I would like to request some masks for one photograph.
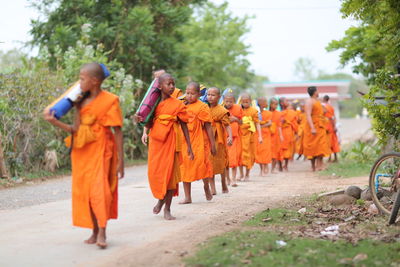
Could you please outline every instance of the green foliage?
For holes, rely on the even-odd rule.
[[[399,140],[400,134],[400,117],[393,116],[400,113],[400,100],[397,99],[400,94],[400,77],[395,77],[393,73],[385,70],[378,70],[374,83],[369,92],[364,98],[364,105],[367,107],[370,114],[373,118],[373,123],[374,129],[381,141],[387,141],[388,137],[392,136]],[[383,96],[385,102],[375,100],[374,96]]]
[[[185,260],[188,266],[269,266],[362,266],[395,265],[400,264],[398,253],[399,246],[398,243],[384,243],[371,240],[362,240],[356,246],[349,242],[341,241],[333,242],[328,240],[299,238],[294,239],[274,233],[257,230],[252,231],[238,231],[232,232],[213,238],[203,245],[195,255]],[[282,247],[275,242],[278,240],[284,240],[288,245]],[[368,256],[358,260],[355,260],[358,254],[365,254]]]
[[[223,89],[227,87],[244,89],[248,87],[253,80],[254,74],[249,70],[250,64],[246,57],[249,53],[249,46],[243,43],[243,37],[249,30],[247,23],[249,17],[239,18],[234,16],[228,10],[228,4],[225,3],[219,6],[209,3],[204,7],[197,9],[195,14],[187,25],[182,27],[182,34],[185,41],[179,45],[181,50],[185,52],[187,60],[180,76],[185,80],[194,80],[212,86],[216,86]]]
[[[295,225],[307,223],[303,219],[302,215],[294,210],[282,209],[269,209],[257,214],[248,221],[244,222],[246,226],[254,226],[277,225]]]
[[[183,53],[177,46],[183,40],[179,28],[188,21],[192,13],[192,5],[202,4],[206,0],[190,0],[184,1],[166,0],[154,0],[150,1],[144,0],[132,1],[126,0],[104,1],[56,0],[48,0],[44,1],[30,0],[43,16],[43,20],[38,19],[32,21],[31,33],[33,37],[32,44],[42,47],[47,47],[51,56],[53,67],[56,62],[56,53],[59,48],[63,53],[75,45],[82,37],[81,27],[85,25],[91,25],[87,32],[88,36],[88,43],[95,47],[99,44],[103,44],[105,51],[111,51],[107,56],[110,61],[115,60],[122,64],[127,72],[140,79],[146,81],[150,81],[153,68],[167,68],[173,70],[180,69],[184,62]]]
[[[295,68],[294,73],[299,79],[304,80],[311,80],[315,79],[316,75],[315,73],[316,69],[316,67],[312,59],[305,57],[299,57],[295,62]]]

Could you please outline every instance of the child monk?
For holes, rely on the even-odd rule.
[[[272,113],[270,111],[266,110],[267,106],[267,99],[264,97],[260,97],[257,101],[258,105],[260,109],[259,117],[262,136],[262,143],[257,145],[256,148],[255,158],[255,162],[259,164],[260,168],[260,176],[265,176],[269,173],[268,165],[272,161],[271,138]],[[258,141],[258,132],[255,136]]]
[[[298,132],[296,140],[296,153],[298,154],[298,158],[296,159],[300,159],[303,153],[303,144],[304,128],[307,121],[304,108],[304,102],[301,102],[299,105],[299,109],[297,110],[298,122],[299,127],[298,128]]]
[[[251,98],[249,94],[242,94],[241,99],[241,105],[243,109],[243,115],[241,128],[242,150],[242,165],[240,166],[241,178],[243,175],[243,167],[247,168],[246,169],[246,173],[244,179],[245,181],[249,181],[250,171],[254,164],[255,160],[255,147],[254,136],[257,130],[258,138],[258,144],[263,142],[260,125],[258,117],[258,110],[251,106]]]
[[[225,107],[229,112],[230,116],[229,116],[232,133],[232,145],[228,147],[228,151],[229,167],[227,170],[227,174],[228,184],[230,184],[230,180],[229,169],[232,169],[232,187],[237,187],[236,174],[237,176],[237,167],[242,164],[242,150],[241,137],[240,126],[242,123],[243,111],[241,106],[235,103],[236,101],[234,95],[231,93],[227,93],[224,98]]]
[[[185,199],[179,203],[182,204],[188,204],[192,203],[191,190],[191,183],[201,179],[203,180],[205,196],[208,201],[212,200],[212,196],[209,183],[211,178],[213,177],[213,171],[212,164],[210,160],[211,154],[216,156],[216,150],[214,137],[211,124],[212,120],[210,109],[208,105],[199,100],[200,94],[200,85],[195,82],[191,82],[187,85],[186,92],[187,111],[189,116],[188,121],[188,125],[189,133],[194,155],[194,160],[192,160],[186,155],[183,156],[183,163],[181,167],[182,173],[182,178],[185,195]]]
[[[188,116],[185,105],[179,100],[171,96],[175,88],[175,83],[173,78],[169,73],[164,73],[159,77],[159,81],[161,92],[161,101],[156,108],[154,116],[153,124],[148,126],[151,130],[149,135],[148,166],[148,176],[151,190],[154,197],[158,199],[157,205],[153,208],[153,214],[158,214],[164,205],[164,219],[173,221],[175,217],[171,215],[171,205],[173,196],[178,194],[178,185],[181,180],[180,164],[181,162],[181,152],[183,151],[189,160],[193,160],[193,155],[187,126]],[[147,144],[147,128],[145,128],[142,138],[143,143]],[[182,132],[183,132],[186,144],[186,150],[182,150],[182,141],[183,141]]]
[[[215,87],[210,87],[207,92],[207,98],[210,108],[211,114],[213,121],[212,125],[214,138],[216,143],[216,155],[211,155],[211,160],[213,167],[213,177],[210,184],[211,186],[211,191],[213,195],[216,195],[215,179],[215,175],[219,174],[221,175],[222,193],[228,193],[229,191],[226,182],[226,169],[229,165],[229,161],[228,157],[227,146],[232,146],[232,131],[230,126],[229,113],[224,107],[218,104],[221,96],[221,93],[219,89]]]
[[[162,75],[166,73],[167,72],[163,69],[158,69],[160,70],[153,71],[153,79],[157,79],[158,78]],[[172,97],[177,98],[178,98],[183,95],[181,90],[179,88],[175,88],[173,93],[171,95]]]
[[[100,88],[105,77],[102,67],[96,63],[90,63],[83,66],[80,71],[80,87],[84,93],[90,93],[76,107],[77,111],[72,125],[61,122],[54,117],[54,113],[47,108],[44,112],[44,118],[52,124],[72,134],[74,138],[68,137],[66,141],[67,146],[72,146],[71,158],[72,168],[72,201],[73,225],[92,229],[92,236],[84,242],[88,244],[96,244],[101,248],[106,248],[106,228],[108,219],[117,219],[118,183],[118,176],[123,179],[124,173],[123,142],[122,130],[122,114],[117,96]]]
[[[327,125],[326,125],[328,137],[328,143],[330,146],[331,153],[335,154],[334,155],[334,159],[333,162],[337,162],[338,161],[337,157],[337,153],[340,152],[340,146],[339,141],[337,135],[336,120],[334,107],[330,104],[330,99],[328,95],[323,96],[323,100],[322,104],[325,108],[325,114],[324,114],[327,119]],[[329,157],[329,161],[331,161],[331,154]]]
[[[303,153],[307,158],[311,160],[312,171],[322,170],[323,156],[326,155],[326,130],[324,122],[323,108],[320,101],[318,99],[319,96],[317,88],[313,86],[307,88],[310,98],[306,100],[305,105],[305,110],[307,122],[304,129],[303,146]]]
[[[281,143],[283,142],[283,138],[281,126],[282,124],[282,117],[281,112],[277,110],[278,104],[278,100],[274,98],[270,98],[270,110],[272,114],[272,125],[271,129],[273,129],[271,134],[272,152],[272,162],[271,173],[276,173],[275,170],[277,163],[279,166],[279,171],[283,171],[282,164],[282,159],[283,161]]]
[[[282,156],[284,160],[283,170],[288,171],[289,160],[292,160],[294,153],[294,147],[295,142],[296,134],[298,130],[297,117],[297,112],[290,108],[289,102],[286,98],[282,97],[280,101],[282,109],[281,116],[282,114],[282,128],[283,142],[281,143],[282,151]]]

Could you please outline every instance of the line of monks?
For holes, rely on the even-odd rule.
[[[271,162],[271,172],[275,173],[277,168],[281,171],[288,171],[288,165],[296,153],[310,159],[313,170],[322,169],[322,158],[338,152],[340,148],[336,133],[334,109],[329,104],[329,98],[325,97],[323,105],[318,99],[318,90],[314,87],[307,88],[310,98],[297,110],[287,99],[281,98],[280,103],[274,98],[268,100],[262,97],[257,100],[258,109],[254,107],[251,97],[247,94],[242,94],[238,105],[232,92],[224,95],[223,105],[218,104],[222,94],[217,87],[210,87],[207,92],[207,104],[199,100],[200,94],[199,83],[191,82],[187,85],[183,102],[180,98],[182,91],[176,88],[174,78],[163,70],[153,73],[158,80],[162,98],[155,110],[153,120],[144,128],[142,142],[148,146],[148,177],[152,194],[158,201],[153,210],[153,214],[159,214],[164,207],[164,219],[169,220],[176,219],[171,214],[172,197],[178,195],[179,183],[183,181],[184,197],[180,204],[192,204],[191,183],[202,179],[206,199],[211,200],[216,193],[215,176],[221,175],[222,193],[228,193],[228,186],[237,187],[237,168],[240,172],[239,180],[249,180],[251,170],[255,163],[260,164],[260,176],[268,175]],[[71,148],[72,178],[72,216],[74,225],[92,229],[92,234],[84,243],[95,244],[101,248],[106,248],[106,227],[109,219],[116,219],[118,215],[118,179],[124,178],[124,161],[122,127],[123,119],[118,96],[101,89],[101,85],[105,77],[101,66],[96,63],[84,64],[80,71],[80,87],[86,95],[81,102],[76,104],[76,113],[72,124],[68,124],[56,119],[52,111],[45,109],[44,118],[53,125],[71,134],[65,141],[67,146]],[[282,110],[278,111],[279,103]]]

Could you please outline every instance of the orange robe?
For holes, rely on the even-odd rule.
[[[118,160],[117,149],[113,133],[110,128],[113,127],[122,127],[122,113],[119,104],[119,100],[117,96],[106,91],[101,91],[99,95],[91,102],[80,109],[79,113],[80,119],[80,125],[78,130],[74,135],[73,141],[70,136],[65,139],[67,146],[73,145],[71,156],[72,166],[72,201],[73,225],[81,227],[90,228],[94,227],[90,209],[92,209],[97,219],[99,227],[106,227],[108,219],[116,219],[118,215],[118,187],[117,168]]]
[[[183,164],[181,165],[182,179],[183,182],[193,182],[201,179],[213,177],[213,173],[212,164],[210,160],[211,153],[210,148],[210,142],[206,131],[204,125],[207,122],[211,123],[212,121],[210,109],[208,105],[199,100],[195,102],[187,105],[187,110],[189,118],[188,121],[188,127],[192,149],[194,154],[194,160],[190,160],[186,152],[183,155]],[[185,152],[187,149],[187,145],[185,142],[183,145]]]
[[[165,197],[167,190],[176,190],[175,195],[177,195],[178,185],[181,178],[180,170],[181,156],[181,150],[186,154],[186,150],[182,150],[182,139],[183,134],[179,125],[178,119],[184,122],[188,122],[188,115],[186,111],[186,106],[178,99],[171,97],[159,103],[155,111],[153,125],[150,132],[149,137],[148,164],[148,177],[151,190],[154,197],[161,200]]]
[[[298,131],[298,137],[296,141],[296,152],[298,155],[302,155],[303,153],[303,140],[305,124],[307,123],[306,115],[305,112],[298,111],[298,126],[299,124]]]
[[[312,111],[311,115],[314,126],[316,130],[316,135],[312,135],[310,126],[308,122],[305,124],[303,142],[303,153],[306,157],[311,158],[319,156],[326,156],[328,152],[327,153],[326,147],[327,149],[326,128],[324,114],[322,105],[319,101],[315,101],[312,107]]]
[[[182,91],[180,89],[176,88],[175,89],[174,91],[171,95],[171,97],[177,98],[183,95]]]
[[[225,128],[228,125],[230,125],[229,114],[228,110],[221,106],[222,105],[218,105],[214,107],[210,107],[211,114],[213,121],[212,125],[216,146],[217,153],[215,156],[211,155],[211,160],[213,167],[213,175],[220,174],[224,174],[226,169],[229,165],[228,155],[227,148],[227,142],[226,138],[227,134]]]
[[[279,129],[281,129],[282,123],[282,115],[280,111],[274,110],[276,111],[272,111],[272,121],[273,125],[271,126],[271,130],[272,136],[271,134],[272,154],[272,159],[278,160],[279,161],[283,160],[281,141],[279,133]]]
[[[243,122],[240,128],[241,132],[242,148],[242,166],[244,166],[248,169],[251,169],[253,167],[255,160],[255,142],[254,138],[256,131],[256,123],[259,123],[258,114],[258,110],[252,107],[245,109],[243,107],[243,119],[242,117]]]
[[[297,111],[287,109],[281,112],[282,116],[282,129],[283,141],[281,145],[282,145],[282,155],[284,159],[290,159],[293,157],[294,153],[294,146],[296,134],[298,130],[297,115]]]
[[[271,163],[272,159],[271,134],[271,126],[269,127],[261,127],[264,125],[270,121],[271,121],[272,117],[272,113],[271,112],[267,110],[263,110],[261,113],[261,120],[260,122],[263,141],[262,144],[258,144],[258,133],[255,134],[255,139],[254,141],[257,145],[256,144],[255,162],[261,164],[267,164]]]
[[[230,168],[234,168],[242,165],[242,150],[241,135],[240,126],[238,122],[231,122],[230,125],[232,130],[232,134],[233,140],[232,146],[228,146],[229,166]],[[228,110],[230,114],[231,115],[241,119],[243,118],[243,111],[240,105],[236,104],[235,104],[229,109]]]
[[[333,152],[331,153],[336,153],[340,152],[340,145],[334,127],[332,123],[334,118],[335,118],[335,112],[333,106],[327,103],[325,105],[326,111],[325,116],[326,116],[328,120],[327,125],[328,137],[331,151]]]

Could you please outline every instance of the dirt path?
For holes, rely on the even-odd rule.
[[[230,194],[218,194],[211,203],[204,200],[201,182],[195,183],[193,187],[194,205],[177,205],[178,199],[174,199],[173,212],[178,219],[174,221],[164,221],[161,216],[152,215],[151,210],[155,202],[148,188],[145,173],[145,166],[129,168],[126,180],[120,189],[120,218],[116,221],[111,221],[108,228],[109,248],[102,251],[81,242],[89,235],[89,230],[71,227],[71,204],[69,199],[50,200],[43,204],[23,205],[17,208],[1,210],[0,215],[3,220],[0,226],[0,266],[168,266],[179,266],[183,256],[194,252],[197,245],[209,237],[236,227],[243,221],[256,212],[275,206],[294,197],[345,187],[349,185],[367,185],[367,177],[343,179],[321,178],[308,171],[309,163],[295,162],[290,173],[282,173],[265,177],[257,177],[258,168],[254,169],[251,182],[242,183],[236,188],[230,188]],[[45,185],[38,185],[37,192],[43,193],[40,188]]]

